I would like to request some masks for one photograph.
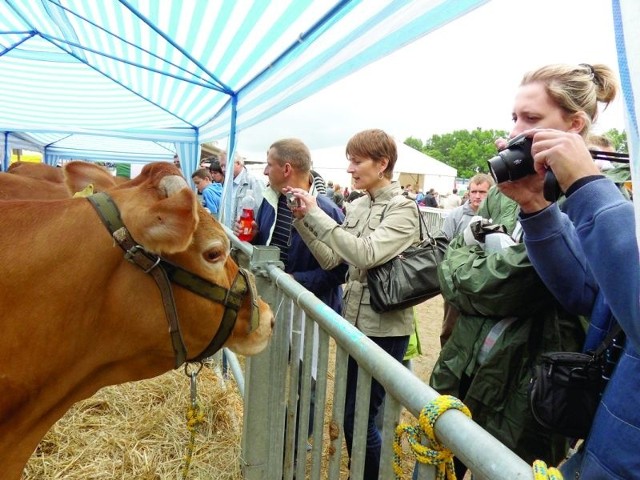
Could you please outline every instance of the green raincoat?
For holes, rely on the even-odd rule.
[[[460,234],[451,243],[439,268],[439,274],[443,297],[460,309],[460,315],[449,340],[442,349],[431,376],[430,385],[442,394],[449,394],[458,397],[469,407],[476,422],[529,463],[538,458],[556,466],[564,457],[567,446],[566,438],[549,433],[536,423],[529,409],[527,395],[532,368],[537,362],[541,353],[549,351],[580,351],[584,338],[584,329],[578,317],[567,314],[542,283],[528,259],[524,244],[518,244],[496,253],[485,253],[481,246],[467,246]],[[512,233],[517,221],[518,205],[493,187],[479,211],[480,215],[506,227],[508,233]]]

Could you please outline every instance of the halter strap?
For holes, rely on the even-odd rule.
[[[230,289],[222,287],[180,267],[147,250],[135,241],[124,225],[118,207],[110,196],[105,191],[86,197],[96,210],[100,218],[118,244],[124,251],[126,260],[138,266],[146,273],[152,276],[159,288],[167,320],[177,368],[185,362],[197,362],[212,355],[221,348],[230,335],[237,319],[238,312],[247,293],[252,296],[251,332],[258,327],[259,315],[256,292],[251,282],[250,273],[240,267]],[[198,295],[220,304],[225,308],[218,330],[208,346],[196,357],[188,359],[187,351],[181,331],[171,284],[173,282]]]

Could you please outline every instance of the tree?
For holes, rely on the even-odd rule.
[[[460,130],[441,135],[434,135],[423,144],[421,140],[410,137],[405,140],[406,144],[423,152],[444,163],[457,169],[459,177],[468,178],[479,172],[488,172],[487,160],[495,156],[496,152],[495,140],[500,137],[507,138],[508,132],[500,130],[484,130],[478,128],[472,131]]]
[[[623,153],[628,153],[628,149],[627,136],[625,131],[621,132],[614,128],[604,133],[604,136],[611,140],[614,146],[616,152]]]
[[[422,141],[413,137],[408,137],[403,143],[419,151],[423,151],[424,145]]]
[[[408,137],[404,143],[452,167],[456,168],[458,177],[469,178],[478,172],[489,173],[487,161],[497,154],[495,143],[496,138],[508,138],[508,132],[501,130],[484,130],[478,128],[472,131],[462,130],[457,130],[451,133],[439,135],[434,135],[423,143],[420,139]],[[625,131],[621,132],[614,128],[603,134],[612,141],[617,152],[628,153],[627,135]]]

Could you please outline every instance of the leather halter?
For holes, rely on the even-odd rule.
[[[121,248],[125,251],[125,259],[134,264],[153,277],[159,287],[167,320],[177,368],[186,362],[197,362],[209,357],[221,348],[230,335],[236,322],[238,312],[247,293],[251,296],[251,331],[257,329],[259,321],[259,308],[257,304],[257,294],[250,273],[243,268],[239,269],[230,289],[225,288],[184,269],[155,254],[148,251],[134,240],[123,223],[117,205],[107,193],[102,192],[86,197],[97,212],[100,218]],[[171,281],[196,294],[226,307],[218,330],[207,347],[196,357],[188,359],[187,349],[183,339],[172,289]]]

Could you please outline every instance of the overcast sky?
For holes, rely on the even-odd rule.
[[[369,128],[383,128],[402,142],[411,135],[423,141],[434,135],[461,129],[510,129],[513,100],[520,80],[525,72],[549,63],[605,63],[617,71],[617,60],[610,0],[492,0],[485,5],[350,76],[258,125],[238,134],[238,151],[251,160],[264,161],[267,147],[277,139],[288,137],[299,137],[312,149],[343,145],[356,132]],[[613,128],[624,129],[622,102],[620,97],[608,110],[602,113],[595,129],[600,132]]]

